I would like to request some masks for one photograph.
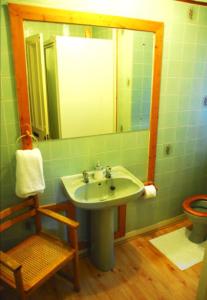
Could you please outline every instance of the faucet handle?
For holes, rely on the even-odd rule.
[[[82,173],[83,175],[83,181],[86,183],[90,182],[89,181],[89,175],[85,169]]]
[[[107,178],[111,178],[111,167],[110,166],[106,166],[105,173],[105,177]]]

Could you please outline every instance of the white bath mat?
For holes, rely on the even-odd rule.
[[[207,245],[207,241],[203,242],[199,244],[195,244],[188,239],[190,232],[187,228],[184,227],[156,238],[150,240],[150,242],[172,262],[176,265],[179,269],[184,270],[199,262],[203,260],[205,246]]]

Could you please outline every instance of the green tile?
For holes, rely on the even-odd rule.
[[[183,46],[183,61],[188,61],[192,62],[192,60],[196,59],[196,49],[197,45],[194,43],[195,44],[191,43],[185,43]]]
[[[177,112],[179,109],[179,105],[180,99],[179,95],[171,95],[167,96],[167,101],[166,110],[169,112]]]
[[[196,126],[189,126],[187,129],[186,136],[186,140],[189,139],[187,140],[192,139],[196,139],[194,138],[198,136],[198,127]]]
[[[90,155],[93,154],[101,153],[105,151],[105,147],[106,145],[105,140],[105,136],[93,136],[95,137],[91,137],[88,142],[89,144],[89,151]]]
[[[195,68],[194,66],[194,62],[186,61],[188,62],[184,61],[183,61],[181,65],[181,76],[184,77],[191,77],[193,76],[194,68]]]
[[[168,143],[175,142],[176,138],[176,130],[173,128],[163,128],[158,131],[158,144]]]
[[[7,27],[9,23],[8,9],[7,5],[3,5],[3,3],[1,3],[0,12],[1,16],[0,21],[0,26],[3,27]]]
[[[1,168],[0,171],[1,169],[0,180],[2,185],[5,186],[5,187],[9,185],[10,187],[13,186],[13,192],[14,190],[14,185],[15,181],[14,180],[14,176],[12,176],[12,171],[9,165],[5,163]]]
[[[156,159],[160,159],[165,158],[163,156],[164,152],[163,148],[163,144],[158,144],[156,148]]]
[[[172,127],[176,127],[177,123],[177,112],[171,112],[167,113],[167,112],[163,114],[160,114],[159,117],[159,124],[160,128]]]
[[[106,165],[113,166],[120,165],[121,163],[121,152],[118,150],[113,150],[115,151],[110,151],[105,153],[104,158],[104,160],[101,160],[102,164],[104,164],[104,166],[108,166]]]
[[[185,154],[194,154],[196,149],[196,146],[195,141],[187,141],[185,144]]]
[[[170,40],[175,43],[179,42],[183,42],[184,34],[184,23],[174,23],[173,22],[170,36]],[[176,46],[175,49],[176,51]]]
[[[16,150],[20,149],[19,144],[17,143],[12,143],[14,144],[9,144],[8,149],[11,162],[13,160],[15,160]]]
[[[149,144],[149,139],[150,137],[149,130],[142,130],[144,131],[139,131],[137,135],[137,146],[140,147],[145,147],[147,148]]]
[[[54,203],[54,187],[53,180],[46,180],[45,178],[45,187],[44,194],[43,192],[40,196],[40,205],[44,205]]]
[[[15,144],[17,140],[17,138],[21,137],[20,136],[20,132],[19,127],[17,123],[9,123],[8,125],[7,123],[6,132],[7,130],[8,143],[13,144]]]
[[[13,74],[13,67],[12,54],[9,52],[1,52],[1,75],[4,76],[12,76]]]
[[[128,165],[127,168],[129,171],[142,181],[147,181],[148,164],[144,163],[140,163],[142,164],[138,164]]]
[[[12,77],[3,77],[2,80],[2,89],[1,94],[2,100],[12,100],[16,98],[16,92],[15,79]]]
[[[6,125],[1,125],[0,136],[0,145],[7,145],[8,143],[8,141],[6,129]]]
[[[183,50],[182,52],[183,45],[183,41],[181,42],[172,42],[169,46],[169,57],[168,57],[170,61],[180,61],[182,60],[182,56]]]
[[[192,43],[196,44],[197,40],[198,28],[198,26],[191,24],[187,24],[185,25],[184,34],[184,39],[185,43]],[[183,52],[186,54],[188,53]]]
[[[9,156],[8,147],[6,146],[0,146],[0,167],[7,166],[7,165],[9,161]]]
[[[186,146],[187,145],[183,142],[177,142],[179,143],[175,143],[174,146],[174,155],[176,156],[180,156],[184,155]]]
[[[183,142],[185,139],[186,141],[187,135],[188,128],[185,126],[181,127],[178,127],[176,130],[176,142]]]
[[[135,132],[129,132],[131,133],[126,133],[122,134],[121,141],[121,149],[129,149],[137,147],[138,143],[137,138],[138,140],[138,134]]]
[[[60,160],[56,160],[50,161],[50,163],[48,165],[51,171],[51,173],[50,178],[48,175],[48,179],[57,178],[61,177],[62,176],[71,175],[68,173],[70,173],[69,171],[71,167],[70,162],[71,164],[71,161],[67,159],[64,159]]]
[[[72,157],[74,157],[82,155],[89,155],[89,139],[87,138],[83,138],[81,139],[72,139],[68,141],[68,148],[70,152]]]
[[[0,121],[1,129],[2,127],[5,122],[5,117],[4,106],[4,102],[2,101],[0,101]]]
[[[193,88],[193,86],[192,88],[193,78],[184,77],[180,79],[180,104],[184,103],[185,105],[187,100],[186,98],[185,100],[185,96],[190,96]]]
[[[57,178],[53,183],[53,195],[52,195],[54,200],[55,200],[56,203],[62,202],[68,200],[69,200],[69,199],[65,191],[62,183],[60,179],[61,178]]]
[[[175,77],[180,76],[181,66],[180,62],[175,61],[171,61],[169,64],[168,69],[168,76],[171,77]]]
[[[194,76],[197,77],[205,77],[206,72],[205,65],[204,61],[200,62],[201,63],[197,62],[194,66]],[[207,56],[206,54],[206,58],[207,60]]]
[[[13,123],[17,124],[19,121],[18,117],[18,113],[17,102],[15,101],[3,101],[4,109],[5,113],[5,117],[7,124]]]
[[[135,149],[123,150],[121,153],[121,160],[124,166],[130,165],[143,162],[144,161],[145,161],[148,154],[148,150],[144,148],[133,148]]]
[[[3,25],[0,29],[1,38],[0,41],[1,48],[1,52],[4,53],[4,54],[9,52],[9,54],[12,53],[11,40],[9,31],[8,26],[4,27]]]
[[[149,155],[148,151],[149,153],[148,147],[146,148],[138,148],[137,151],[137,163],[142,164],[147,164],[148,162],[148,153]]]
[[[108,151],[119,150],[121,146],[121,136],[122,135],[118,134],[113,135],[115,134],[111,135],[106,135],[105,138],[105,147],[106,151]]]
[[[50,161],[48,161],[44,160],[43,163],[43,168],[44,176],[45,180],[51,180],[52,177],[53,179],[53,163]]]
[[[173,167],[174,159],[170,158],[167,158],[163,159],[157,160],[156,165],[156,172],[157,174],[169,172],[173,170]]]
[[[74,174],[78,173],[82,173],[84,170],[88,170],[87,171],[91,169],[89,162],[89,157],[87,156],[77,156],[70,160],[69,164],[68,168],[69,167],[70,172],[72,172]],[[65,175],[67,175],[66,173]]]
[[[173,186],[173,179],[175,175],[175,173],[173,172],[167,172],[169,173],[161,174],[156,175],[156,184],[157,186],[161,186],[163,188],[167,188],[168,186],[168,188]]]
[[[39,142],[39,145],[38,146],[40,150],[44,161],[47,161],[52,159],[52,155],[51,152],[52,152],[51,150],[53,143],[49,141],[45,141],[43,142]]]
[[[207,43],[207,38],[206,40],[207,32],[207,27],[205,26],[201,27],[200,28],[199,26],[198,31],[197,43],[204,44],[206,45]]]
[[[67,140],[54,140],[50,142],[50,146],[51,158],[53,160],[63,159],[71,157],[71,149],[68,144]]]
[[[181,111],[177,113],[177,126],[187,126],[189,122],[189,112],[187,111]]]
[[[206,25],[207,21],[206,23],[207,17],[207,11],[205,7],[200,7],[199,14],[199,24],[204,25]]]
[[[168,78],[167,81],[166,86],[167,92],[169,95],[172,94],[178,94],[180,89],[180,82],[175,78]]]

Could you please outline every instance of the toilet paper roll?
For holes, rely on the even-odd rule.
[[[150,199],[156,197],[156,189],[154,185],[147,185],[149,186],[145,186],[145,190],[144,197],[146,199]]]

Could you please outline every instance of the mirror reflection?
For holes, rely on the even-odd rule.
[[[30,114],[33,133],[41,140],[76,137],[147,129],[149,128],[154,52],[154,34],[150,32],[116,29],[101,27],[24,21],[24,30],[26,51],[28,84],[30,104]]]

